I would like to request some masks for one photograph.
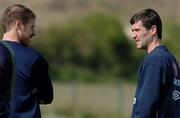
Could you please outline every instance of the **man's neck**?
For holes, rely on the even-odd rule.
[[[19,40],[16,34],[17,33],[7,32],[5,33],[4,34],[2,40],[11,41],[11,42],[15,42],[19,43]]]
[[[155,39],[157,40],[153,40],[153,41],[147,48],[147,52],[148,54],[154,50],[155,48],[161,44],[159,39]]]

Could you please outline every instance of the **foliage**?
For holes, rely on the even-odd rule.
[[[34,40],[32,46],[36,48],[42,52],[46,57],[51,67],[51,71],[55,78],[62,80],[68,80],[79,79],[83,81],[93,81],[95,79],[105,81],[107,76],[109,80],[120,78],[123,78],[132,76],[134,71],[135,59],[133,55],[132,47],[130,43],[125,35],[123,31],[122,25],[120,23],[118,18],[112,15],[103,13],[93,13],[83,17],[69,20],[67,23],[60,26],[50,26],[46,29],[39,29],[38,32],[39,35]],[[41,44],[41,46],[38,45]]]

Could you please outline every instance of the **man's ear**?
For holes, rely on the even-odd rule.
[[[21,30],[23,25],[21,21],[17,20],[15,23],[16,28],[17,30]]]
[[[157,33],[157,26],[156,25],[152,25],[151,30],[152,35],[158,34]]]

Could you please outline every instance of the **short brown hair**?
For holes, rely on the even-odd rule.
[[[22,21],[23,24],[25,24],[29,22],[29,19],[34,18],[36,18],[36,16],[33,12],[33,11],[26,7],[22,5],[18,4],[14,4],[14,5],[9,6],[4,12],[2,15],[1,22],[4,32],[6,32],[11,29],[12,25],[14,25],[14,23],[18,20]]]

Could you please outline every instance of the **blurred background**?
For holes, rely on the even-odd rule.
[[[139,51],[135,46],[130,36],[130,29],[129,20],[134,13],[145,8],[154,8],[160,15],[163,22],[163,42],[177,58],[178,62],[180,62],[180,46],[178,46],[180,41],[180,12],[180,0],[0,0],[0,13],[2,14],[5,8],[12,4],[19,3],[28,7],[34,11],[37,15],[36,26],[36,35],[33,39],[30,47],[35,49],[42,53],[49,63],[50,69],[50,74],[52,77],[54,89],[54,100],[52,104],[41,106],[43,118],[129,118],[131,113],[132,103],[132,99],[134,95],[137,78],[137,73],[138,65],[145,55],[145,51]],[[2,28],[0,31],[2,37]]]

